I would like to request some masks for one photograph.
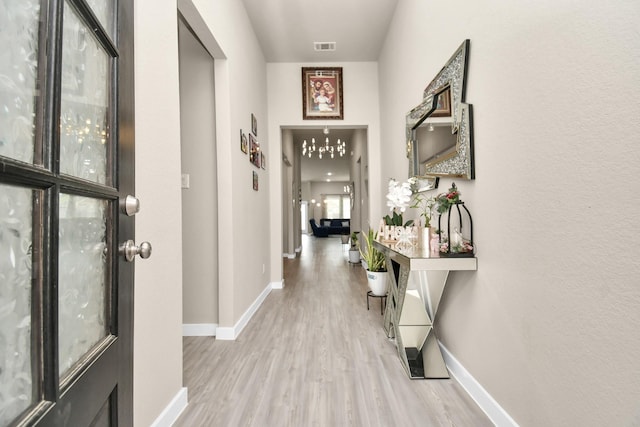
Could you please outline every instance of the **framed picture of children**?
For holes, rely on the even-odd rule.
[[[343,119],[343,80],[342,67],[302,67],[303,120],[316,119]]]

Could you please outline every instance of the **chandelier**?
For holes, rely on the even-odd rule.
[[[311,158],[313,153],[317,153],[320,160],[325,156],[329,156],[333,159],[337,153],[341,157],[345,156],[346,150],[346,142],[339,139],[337,141],[335,144],[330,144],[328,135],[325,139],[324,144],[320,144],[316,145],[315,138],[311,138],[311,143],[309,144],[306,139],[303,141],[302,148],[302,155]]]

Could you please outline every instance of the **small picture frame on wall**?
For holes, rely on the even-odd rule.
[[[258,191],[259,189],[258,173],[255,171],[253,171],[253,190]]]
[[[249,159],[252,164],[258,168],[260,168],[261,153],[259,144],[257,140],[253,134],[249,134]]]
[[[248,153],[248,144],[246,134],[243,133],[241,129],[240,132],[240,147],[242,152],[246,154]]]
[[[266,164],[264,152],[261,151],[260,154],[260,165],[262,169],[266,169]]]
[[[440,93],[437,97],[437,104],[436,108],[430,116],[431,117],[451,117],[451,99],[450,88],[447,88],[446,90]]]
[[[251,117],[251,131],[253,135],[257,137],[257,121],[256,117],[252,112]]]
[[[302,67],[303,120],[318,119],[343,119],[343,100],[342,67]]]

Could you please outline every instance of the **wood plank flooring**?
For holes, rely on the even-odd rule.
[[[388,339],[383,330],[379,299],[371,299],[371,309],[367,311],[366,300],[367,285],[365,273],[361,266],[348,264],[348,254],[337,237],[321,238],[304,236],[301,254],[295,259],[284,259],[285,289],[273,290],[236,341],[218,341],[210,337],[184,337],[184,385],[188,387],[189,405],[174,426],[234,427],[239,426],[271,427],[400,426],[493,426],[491,422],[454,380],[410,380],[401,366],[393,341]]]

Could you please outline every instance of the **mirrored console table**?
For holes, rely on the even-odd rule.
[[[438,343],[434,322],[447,279],[450,271],[477,270],[477,261],[475,257],[460,258],[444,257],[440,258],[437,253],[415,247],[405,248],[398,248],[393,244],[374,242],[375,247],[385,254],[389,281],[389,290],[384,317],[384,328],[388,338],[395,338],[398,354],[402,364],[410,378],[450,378]]]

